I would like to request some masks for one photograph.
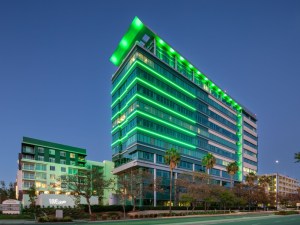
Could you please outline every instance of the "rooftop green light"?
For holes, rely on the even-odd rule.
[[[137,17],[135,17],[133,21],[133,25],[137,28],[140,29],[143,25],[143,24],[139,18]]]
[[[125,34],[118,46],[118,47],[113,54],[110,59],[111,62],[117,66],[119,66],[130,50],[132,46],[137,42],[135,41],[140,41],[146,33],[150,37],[157,39],[157,43],[164,47],[170,54],[174,55],[177,59],[183,63],[188,67],[193,70],[195,74],[201,75],[206,83],[207,81],[212,82],[189,62],[177,52],[167,43],[164,41],[156,34],[143,24],[141,20],[137,17],[135,17],[130,26],[128,30]],[[231,107],[237,110],[242,110],[241,106],[237,104],[237,108],[234,101],[229,101]],[[219,91],[219,87],[211,85],[213,91],[224,93],[221,91]]]

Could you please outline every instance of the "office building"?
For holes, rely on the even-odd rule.
[[[36,188],[38,198],[36,203],[45,206],[59,205],[62,206],[74,206],[74,200],[72,191],[67,189],[66,184],[60,182],[60,177],[68,175],[84,175],[85,171],[96,168],[103,173],[104,177],[108,179],[112,178],[111,172],[113,168],[113,163],[109,161],[98,162],[86,160],[87,153],[86,149],[40,140],[27,137],[24,137],[21,145],[21,151],[19,154],[16,191],[17,199],[22,201],[23,205],[27,206],[30,204],[29,197],[27,192],[31,186],[35,186]],[[108,191],[104,191],[103,200],[102,204],[109,204],[109,195]],[[92,204],[98,204],[98,197],[92,197]],[[80,201],[84,203],[84,198]]]
[[[118,67],[112,78],[112,153],[115,166],[114,173],[117,174],[135,167],[145,167],[150,169],[154,175],[163,177],[166,187],[169,182],[169,167],[164,162],[165,151],[171,148],[177,149],[181,155],[180,163],[174,171],[174,178],[179,173],[195,171],[205,171],[205,166],[200,162],[207,153],[211,153],[217,158],[217,163],[211,171],[213,182],[220,185],[228,186],[230,182],[230,177],[226,171],[226,165],[231,162],[237,161],[239,169],[233,180],[241,183],[248,172],[257,172],[258,137],[257,132],[257,120],[256,116],[227,93],[200,70],[191,62],[163,39],[150,29],[135,16],[130,26],[110,58],[111,62]],[[167,193],[163,194],[154,193],[150,199],[143,198],[143,204],[166,204],[169,198]]]
[[[268,191],[271,193],[277,193],[280,195],[297,194],[300,187],[299,182],[297,179],[292,178],[288,176],[277,173],[273,173],[269,174],[263,174],[258,176],[258,180],[260,176],[265,176],[270,178],[270,183],[268,186]]]

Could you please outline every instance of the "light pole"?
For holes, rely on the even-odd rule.
[[[278,166],[276,166],[276,209],[277,211],[279,207],[278,200],[278,194],[279,188],[278,190],[279,186],[278,188],[279,184],[279,179],[278,170]],[[276,165],[279,165],[279,160],[277,160],[275,161]]]

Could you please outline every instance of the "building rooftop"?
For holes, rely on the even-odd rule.
[[[237,110],[243,110],[256,119],[256,115],[246,108],[237,102],[224,91],[215,83],[208,78],[208,77],[185,58],[177,51],[173,48],[165,41],[155,33],[148,27],[137,17],[135,17],[132,22],[129,28],[125,34],[122,38],[117,47],[110,58],[110,62],[119,67],[128,54],[133,46],[138,42],[139,42],[146,36],[150,37],[155,39],[157,45],[162,46],[168,51],[168,54],[175,56],[184,64],[190,69],[193,70],[195,77],[206,83],[210,88],[221,96],[223,100],[224,100]]]
[[[78,153],[84,155],[86,155],[86,149],[75,147],[70,146],[56,143],[52,142],[45,141],[37,139],[27,137],[23,137],[23,141],[22,143],[30,144],[39,146],[44,147],[56,149],[61,150]]]

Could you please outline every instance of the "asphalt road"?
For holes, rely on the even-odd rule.
[[[234,216],[216,216],[212,217],[208,216],[203,217],[168,218],[150,219],[135,220],[117,221],[107,221],[99,222],[101,221],[93,222],[67,223],[65,224],[92,225],[155,225],[162,225],[166,224],[179,225],[237,225],[300,225],[300,215],[281,216],[269,215],[242,215],[238,216],[236,215]],[[0,224],[28,224],[37,225],[29,221],[23,221],[23,223],[20,221],[6,221],[0,220]],[[62,224],[64,223],[53,223],[53,225]],[[52,223],[46,223],[48,225],[52,224]]]
[[[161,225],[167,224],[180,225],[228,225],[228,224],[233,225],[290,225],[300,225],[300,215],[283,216],[267,215],[246,215],[242,216],[229,216],[207,217],[200,217],[178,218],[171,218],[155,219],[133,220],[126,221],[104,222],[93,222],[93,225],[101,225],[105,224],[110,225]]]

